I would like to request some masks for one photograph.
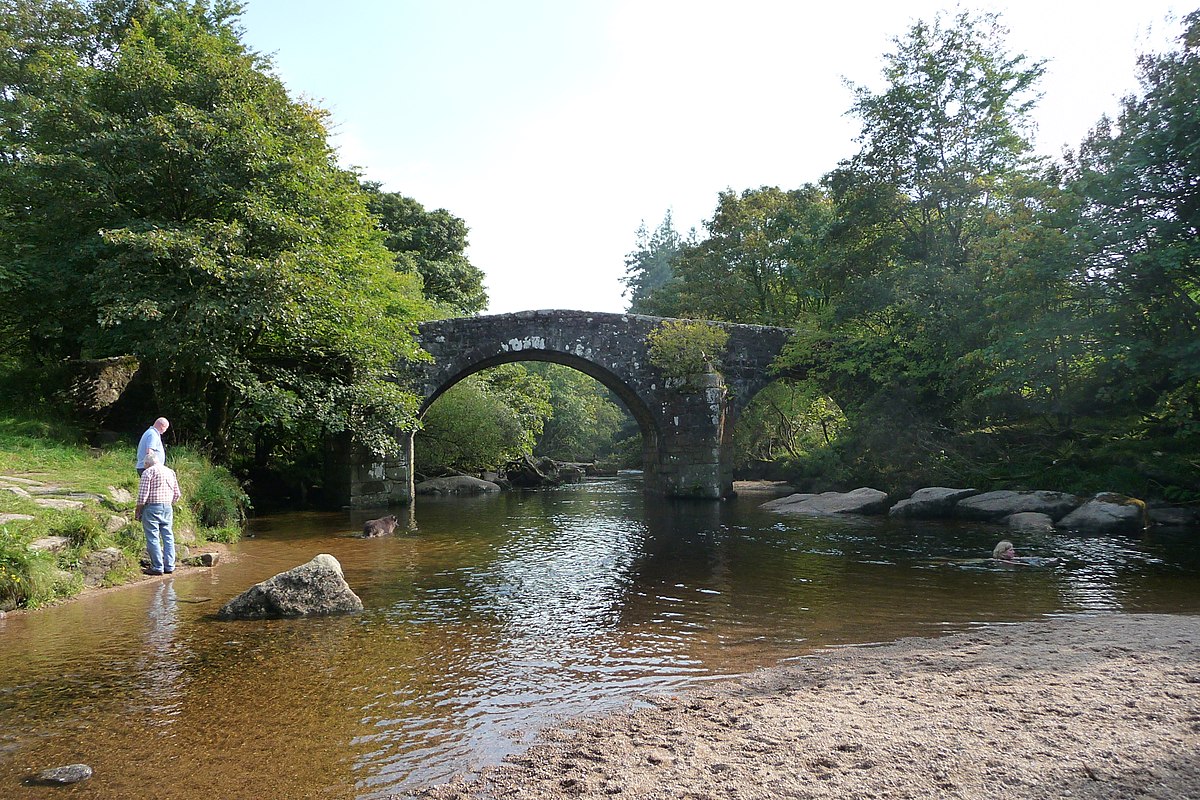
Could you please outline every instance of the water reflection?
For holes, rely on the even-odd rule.
[[[1090,538],[1049,533],[1020,542],[1021,551],[1061,559],[1053,569],[1014,570],[963,561],[988,555],[1002,532],[990,526],[783,517],[758,510],[756,501],[677,503],[644,496],[636,485],[615,481],[553,491],[464,499],[423,500],[402,520],[404,535],[368,540],[358,538],[362,515],[293,513],[260,520],[233,562],[211,571],[154,582],[5,621],[0,638],[0,794],[7,797],[27,773],[53,764],[88,761],[97,776],[71,791],[77,797],[241,798],[285,796],[378,797],[451,777],[518,751],[543,725],[574,714],[626,705],[642,691],[671,691],[785,659],[812,647],[883,640],[1050,614],[1104,611],[1200,611],[1200,568],[1194,543],[1186,537]],[[215,608],[251,584],[306,561],[320,551],[335,555],[367,609],[354,617],[233,623],[216,621]],[[55,790],[21,788],[29,798],[56,796]]]

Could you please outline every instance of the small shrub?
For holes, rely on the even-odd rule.
[[[48,522],[47,530],[50,535],[64,536],[68,538],[72,546],[84,551],[96,549],[106,532],[96,517],[84,511],[69,511],[62,514],[53,516]]]
[[[203,527],[214,529],[240,528],[245,516],[245,510],[248,504],[248,498],[232,475],[224,469],[211,468],[202,471],[190,496],[190,503],[197,522]],[[207,532],[205,537],[212,538]]]
[[[670,378],[686,381],[694,376],[718,369],[727,346],[729,335],[724,329],[709,323],[685,321],[666,321],[647,336],[649,362]]]
[[[7,526],[0,526],[0,610],[9,610],[20,607],[33,608],[51,601],[62,591],[67,591],[69,587],[60,587],[61,577],[54,557],[43,550],[30,550],[28,537]]]

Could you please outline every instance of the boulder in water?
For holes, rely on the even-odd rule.
[[[827,492],[819,494],[797,494],[763,503],[760,508],[777,512],[819,515],[848,514],[861,514],[865,515],[882,513],[888,506],[888,497],[886,493],[872,488],[861,487],[850,492]]]
[[[252,587],[223,606],[217,615],[222,619],[258,619],[312,616],[361,611],[363,607],[362,601],[350,588],[344,578],[339,562],[330,554],[319,554],[308,563],[277,575]]]

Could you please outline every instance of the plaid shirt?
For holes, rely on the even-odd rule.
[[[181,495],[175,472],[171,469],[163,465],[155,465],[145,470],[140,479],[137,500],[139,506],[151,504],[172,504],[180,499]]]

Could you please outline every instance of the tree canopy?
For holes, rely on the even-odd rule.
[[[416,400],[387,380],[389,368],[401,357],[416,357],[411,328],[428,311],[417,276],[396,271],[355,175],[337,166],[320,108],[290,98],[267,59],[245,48],[235,24],[241,7],[232,2],[84,2],[80,0],[4,0],[0,62],[3,171],[0,175],[0,303],[14,335],[8,342],[21,358],[45,364],[66,358],[134,354],[152,377],[159,405],[182,434],[207,443],[222,459],[266,442],[293,439],[318,430],[349,430],[375,449],[386,448],[389,427],[412,423]]]

